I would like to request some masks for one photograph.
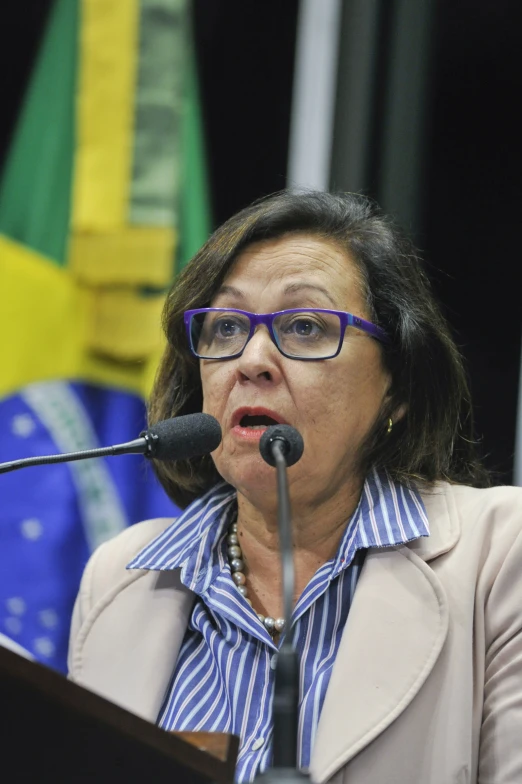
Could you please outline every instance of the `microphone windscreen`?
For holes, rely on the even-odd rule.
[[[222,436],[220,424],[213,416],[203,413],[196,413],[160,421],[146,431],[146,435],[150,438],[151,448],[148,456],[161,460],[175,461],[194,458],[210,453],[219,446]]]
[[[285,460],[288,467],[294,465],[302,456],[304,449],[304,443],[301,434],[294,428],[288,425],[282,424],[268,427],[261,437],[259,446],[261,455],[265,461],[272,466],[276,465],[272,450],[272,445],[274,441],[278,441],[282,443]]]

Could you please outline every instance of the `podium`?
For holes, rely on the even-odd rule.
[[[81,782],[112,783],[119,781],[161,784],[206,784],[210,782],[225,784],[233,782],[239,742],[236,736],[219,733],[170,733],[68,680],[58,673],[0,647],[0,760],[3,782],[47,782],[73,784]]]

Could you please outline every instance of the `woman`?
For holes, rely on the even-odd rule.
[[[150,403],[150,421],[204,410],[220,420],[224,440],[211,457],[155,468],[168,493],[185,510],[178,520],[153,520],[131,528],[98,550],[87,567],[74,614],[70,658],[70,677],[166,728],[236,732],[241,739],[237,778],[250,781],[270,763],[274,656],[284,632],[277,537],[275,471],[259,457],[259,435],[274,421],[298,428],[306,446],[301,460],[289,470],[296,581],[293,621],[300,660],[299,760],[316,781],[429,783],[522,782],[522,590],[521,490],[506,487],[486,489],[488,478],[474,454],[471,407],[461,361],[412,246],[375,206],[361,196],[281,193],[236,214],[212,236],[175,283],[166,303],[164,322],[168,343]]]

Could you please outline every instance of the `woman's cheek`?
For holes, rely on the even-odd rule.
[[[207,373],[202,374],[203,408],[203,412],[210,414],[220,419],[220,403],[222,409],[225,401],[225,397],[222,388],[220,392],[219,386],[216,382],[215,375]]]

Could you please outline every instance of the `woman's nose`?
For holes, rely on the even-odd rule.
[[[271,337],[270,333],[265,325],[259,325],[245,347],[242,354],[238,359],[238,369],[245,376],[249,378],[254,378],[263,375],[275,378],[278,373],[278,357],[281,356]]]

